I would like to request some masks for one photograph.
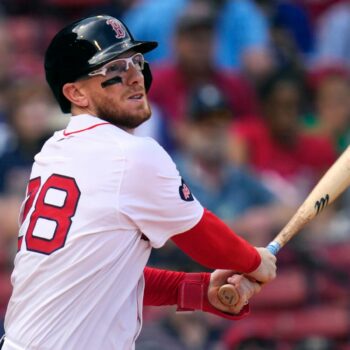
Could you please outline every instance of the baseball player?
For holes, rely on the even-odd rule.
[[[201,310],[232,319],[243,317],[248,311],[247,300],[261,289],[260,284],[274,279],[276,271],[275,258],[264,248],[255,248],[235,234],[220,220],[201,206],[184,182],[168,154],[153,139],[133,136],[133,130],[150,117],[151,113],[146,94],[151,84],[151,72],[142,54],[156,48],[157,42],[136,41],[122,22],[109,16],[94,16],[77,21],[61,30],[52,40],[45,55],[46,78],[63,112],[73,114],[65,130],[55,132],[36,156],[20,216],[21,224],[14,270],[12,276],[13,291],[5,318],[5,337],[3,350],[25,350],[133,349],[142,324],[142,305],[177,305],[179,310]],[[216,270],[212,273],[189,273],[161,270],[145,267],[152,248],[160,248],[170,239],[197,262]],[[240,298],[236,306],[228,307],[222,304],[217,297],[218,288],[227,282],[237,286]],[[250,279],[234,273],[234,271],[246,274]]]

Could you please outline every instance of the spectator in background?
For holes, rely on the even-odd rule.
[[[298,3],[306,9],[310,16],[311,20],[314,26],[317,22],[318,22],[319,18],[327,11],[329,7],[333,6],[334,4],[343,2],[348,0],[320,0],[322,1],[316,0],[296,0],[297,2]]]
[[[6,29],[9,36],[9,40],[11,44],[11,49],[10,53],[11,63],[9,66],[10,70],[11,78],[16,77],[16,79],[21,79],[30,77],[37,77],[41,76],[43,79],[42,60],[43,51],[39,49],[45,36],[45,31],[42,30],[40,21],[33,17],[25,16],[16,16],[7,18],[6,23]]]
[[[343,2],[335,4],[327,9],[319,19],[317,26],[316,51],[315,53],[314,64],[320,65],[329,64],[339,64],[349,66],[350,64],[350,1],[344,1]]]
[[[313,108],[309,113],[304,115],[303,124],[306,133],[327,139],[332,145],[339,156],[348,146],[350,142],[350,75],[349,70],[344,67],[334,66],[326,66],[314,69],[310,74],[310,83],[313,93]],[[310,228],[311,231],[310,238],[327,244],[331,242],[345,242],[349,239],[350,225],[349,211],[350,205],[350,191],[348,190],[332,208],[333,212],[328,209],[328,215],[323,214]]]
[[[311,86],[313,90],[313,107],[312,111],[304,116],[304,123],[306,130],[315,135],[323,136],[329,139],[336,149],[338,154],[344,151],[350,142],[350,72],[344,67],[331,66],[313,70],[310,75]]]
[[[8,105],[8,101],[6,97],[6,93],[8,86],[9,79],[14,78],[10,72],[12,66],[11,63],[12,59],[11,54],[11,42],[9,34],[5,24],[5,20],[0,16],[0,154],[2,154],[5,148],[8,141],[9,133],[8,125],[6,121]]]
[[[51,132],[51,116],[53,109],[49,101],[51,101],[47,88],[44,86],[42,81],[36,81],[32,80],[15,81],[9,90],[7,97],[10,102],[9,107],[8,122],[10,129],[10,137],[0,157],[0,193],[7,193],[23,195],[26,187],[35,154],[38,153],[47,137]]]
[[[175,43],[175,62],[153,68],[153,83],[149,95],[151,100],[159,106],[170,123],[179,127],[175,130],[182,133],[179,123],[183,122],[185,117],[189,93],[199,85],[206,83],[213,83],[223,90],[227,92],[228,102],[237,119],[253,113],[257,110],[257,101],[253,89],[245,79],[241,76],[215,67],[213,56],[215,47],[214,36],[214,25],[215,19],[211,11],[211,7],[205,3],[194,3],[179,19],[176,30]]]
[[[217,49],[215,56],[217,64],[222,68],[240,70],[250,77],[252,81],[259,80],[273,69],[274,65],[269,47],[270,45],[270,36],[268,24],[266,17],[254,1],[248,0],[237,0],[233,1],[227,0],[222,2],[218,10],[217,31]]]
[[[151,40],[156,40],[159,44],[156,50],[147,54],[145,57],[151,62],[169,61],[173,56],[172,43],[177,19],[183,11],[186,5],[190,0],[139,0],[128,10],[124,14],[123,20],[130,29],[134,35],[142,40],[149,40],[149,38],[154,38]]]
[[[12,45],[10,34],[7,27],[6,26],[6,20],[2,18],[0,18],[0,83],[3,84],[5,80],[10,78],[9,74],[11,67],[11,47],[12,49],[11,43]],[[0,98],[0,109],[2,106],[2,102]]]
[[[268,49],[269,41],[268,25],[264,16],[252,0],[179,0],[141,0],[125,14],[124,19],[135,35],[143,40],[147,40],[156,36],[156,40],[160,43],[159,48],[147,56],[150,61],[171,61],[174,54],[172,46],[173,37],[175,36],[177,20],[187,6],[195,2],[203,2],[212,6],[212,13],[217,13],[215,24],[215,40],[217,47],[213,62],[220,67],[239,70],[245,69],[253,75],[270,69],[272,64],[270,53]]]
[[[314,46],[314,29],[311,22],[310,16],[306,10],[302,5],[292,1],[264,0],[255,0],[264,13],[269,22],[271,39],[271,46],[275,63],[278,67],[293,66],[300,69],[310,58],[313,52]]]
[[[270,189],[280,198],[289,202],[292,206],[301,202],[316,181],[333,162],[336,158],[336,151],[328,139],[322,136],[306,134],[301,127],[302,100],[305,94],[304,81],[303,77],[300,73],[284,69],[273,74],[262,84],[260,92],[262,107],[262,118],[254,123],[248,122],[237,123],[233,129],[234,157],[236,161],[251,166]]]
[[[230,135],[229,128],[232,122],[232,113],[223,93],[215,85],[203,85],[194,91],[190,97],[187,123],[184,128],[182,148],[175,157],[178,166],[186,181],[197,197],[209,209],[244,235],[246,239],[255,244],[265,245],[276,228],[290,216],[290,209],[280,204],[273,194],[256,178],[245,170],[235,166],[229,162],[228,149]]]

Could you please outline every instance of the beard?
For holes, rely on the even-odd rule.
[[[148,102],[146,102],[146,105],[142,105],[137,109],[132,111],[128,111],[123,108],[116,107],[112,99],[107,99],[104,101],[99,101],[103,103],[97,103],[95,108],[97,116],[102,119],[122,129],[128,129],[126,130],[134,129],[146,121],[151,118],[151,110],[150,106]]]

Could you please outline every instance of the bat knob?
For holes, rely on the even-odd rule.
[[[221,286],[218,292],[218,297],[221,302],[225,305],[229,306],[233,306],[236,305],[239,299],[239,296],[237,291],[234,286],[233,286],[229,284]]]

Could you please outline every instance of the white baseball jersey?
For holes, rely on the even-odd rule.
[[[36,156],[22,212],[22,224],[20,228],[21,247],[15,259],[15,267],[12,275],[13,291],[8,307],[5,320],[6,341],[3,349],[68,350],[91,349],[112,350],[132,349],[141,327],[142,304],[144,285],[143,272],[152,248],[160,248],[172,235],[186,231],[196,225],[203,213],[203,208],[187,189],[170,157],[153,139],[135,136],[97,118],[89,115],[73,116],[67,128],[54,134]]]

